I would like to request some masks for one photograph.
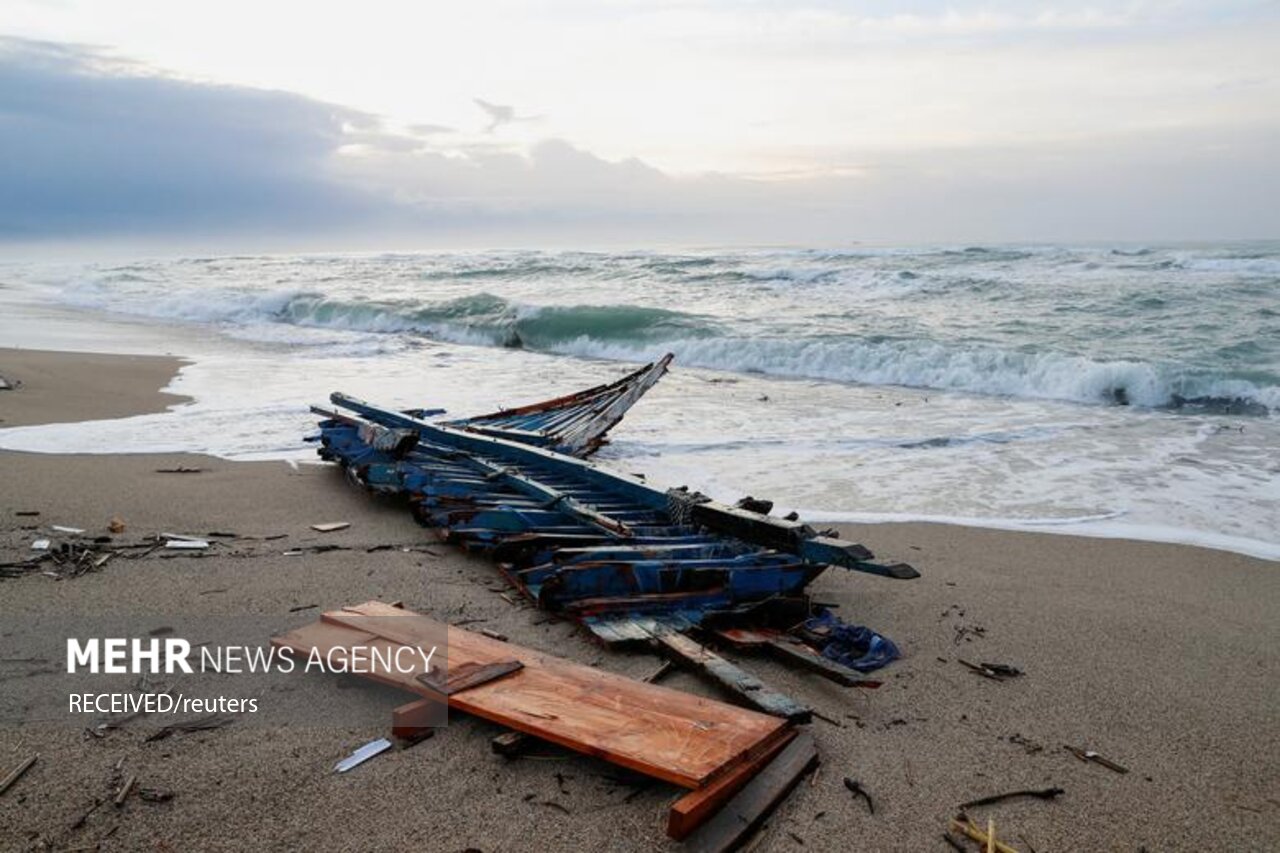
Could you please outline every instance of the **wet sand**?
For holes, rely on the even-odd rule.
[[[190,398],[161,392],[184,362],[178,358],[158,356],[120,355],[0,348],[0,375],[18,387],[0,391],[0,427],[118,418],[138,414],[160,412]]]
[[[64,672],[68,631],[120,630],[137,637],[158,629],[212,644],[262,644],[269,635],[312,621],[320,610],[375,598],[394,600],[439,619],[497,629],[522,644],[637,677],[657,663],[649,654],[604,651],[573,626],[507,600],[496,570],[437,542],[395,501],[369,498],[329,466],[229,462],[195,455],[63,456],[0,453],[0,563],[24,559],[34,538],[68,539],[48,529],[54,524],[86,528],[85,538],[105,534],[113,516],[126,522],[111,547],[138,543],[159,532],[232,534],[199,556],[135,549],[80,577],[56,580],[36,572],[0,582],[0,712],[0,775],[35,751],[40,761],[0,798],[0,849],[175,849],[676,850],[661,828],[677,789],[659,783],[644,788],[613,766],[548,748],[512,761],[490,753],[495,726],[460,716],[433,738],[337,776],[332,765],[362,743],[386,734],[386,718],[402,696],[351,676],[300,674],[179,684],[174,688],[252,694],[275,710],[263,719],[148,742],[163,720],[138,718],[96,737],[85,733],[96,721],[59,713],[20,726],[11,721],[94,685]],[[1280,848],[1280,582],[1275,563],[1191,547],[918,524],[847,526],[844,532],[885,559],[912,562],[924,576],[906,583],[831,570],[813,585],[818,598],[895,639],[905,656],[882,672],[880,690],[847,689],[748,655],[743,665],[831,719],[811,724],[824,761],[818,776],[797,788],[756,840],[754,850],[948,850],[939,836],[959,802],[1012,789],[1062,787],[1056,801],[1018,800],[972,811],[1019,851],[1261,849]],[[174,360],[3,351],[0,375],[24,381],[18,392],[0,391],[0,426],[159,411],[176,399],[158,392],[180,364]],[[173,792],[166,804],[130,797],[119,810],[109,802],[122,778],[132,774],[139,787]],[[1012,663],[1026,675],[997,683],[970,673],[958,660]],[[1126,775],[1079,761],[1063,748],[1067,744],[1095,750],[1129,769]],[[676,673],[665,684],[714,696],[694,675]],[[874,815],[841,782],[856,778],[876,801]],[[350,521],[347,530],[321,535],[308,526],[321,521]],[[200,473],[157,473],[175,467],[199,467]]]

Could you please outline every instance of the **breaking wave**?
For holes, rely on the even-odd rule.
[[[1280,385],[1260,385],[1244,379],[1132,361],[1100,361],[1057,353],[1022,353],[977,346],[960,347],[929,341],[806,340],[711,338],[665,342],[665,348],[675,353],[679,364],[732,371],[857,383],[958,391],[991,395],[1201,411],[1210,413],[1264,415],[1280,411]],[[555,351],[576,355],[637,360],[649,359],[657,350],[603,343],[582,337],[568,342]]]
[[[433,304],[341,301],[312,293],[293,296],[275,312],[273,320],[308,326],[322,326],[372,332],[415,332],[458,343],[504,346],[558,352],[563,344],[581,337],[604,344],[642,345],[652,341],[715,334],[713,324],[688,314],[652,307],[616,305],[534,306],[513,302],[484,293]]]
[[[1253,415],[1280,412],[1280,381],[1264,381],[1205,370],[1133,360],[1100,360],[1053,351],[1038,352],[918,338],[887,339],[852,336],[749,336],[712,318],[670,309],[633,305],[535,306],[483,292],[445,301],[340,299],[312,290],[255,291],[219,288],[158,294],[149,288],[144,297],[123,300],[118,288],[93,282],[75,292],[74,300],[81,305],[160,318],[235,326],[270,324],[374,334],[414,334],[452,343],[521,348],[562,355],[641,361],[671,350],[682,365],[737,372],[832,381],[958,391],[990,395]]]

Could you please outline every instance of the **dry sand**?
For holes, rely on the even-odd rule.
[[[1056,802],[1016,801],[973,811],[981,823],[994,815],[1000,835],[1017,850],[1280,850],[1280,628],[1276,564],[1197,548],[913,524],[847,527],[882,558],[908,560],[924,573],[916,582],[897,582],[830,570],[814,588],[848,620],[872,625],[898,641],[905,657],[884,671],[881,690],[848,690],[764,660],[743,659],[752,670],[836,722],[813,722],[824,765],[770,819],[754,850],[948,850],[939,835],[961,801],[1014,788],[1065,788]],[[186,687],[249,694],[297,716],[292,726],[244,720],[222,729],[145,742],[159,722],[140,718],[96,738],[66,715],[0,729],[0,774],[35,751],[39,762],[0,799],[0,846],[4,849],[285,849],[502,851],[565,850],[677,850],[662,834],[665,808],[679,793],[665,784],[642,787],[608,764],[551,750],[512,761],[491,754],[488,742],[499,728],[459,716],[437,737],[337,776],[331,766],[351,749],[386,732],[385,717],[401,696],[346,675],[278,675]],[[47,456],[0,453],[0,562],[21,559],[53,523],[104,534],[113,515],[128,523],[117,545],[163,531],[236,533],[205,555],[111,560],[98,572],[62,581],[36,574],[0,582],[0,708],[7,719],[47,702],[65,703],[71,677],[61,671],[67,632],[118,629],[137,635],[165,626],[194,641],[259,645],[267,635],[308,622],[321,609],[380,597],[449,621],[476,619],[522,643],[627,675],[649,673],[655,658],[600,650],[573,626],[507,601],[495,570],[436,542],[394,501],[370,499],[328,467],[238,462],[191,456]],[[162,408],[174,399],[155,392],[177,366],[173,361],[5,352],[0,373],[27,383],[17,392],[0,391],[0,414],[9,424],[96,417]],[[119,779],[133,773],[142,787],[174,791],[173,801],[154,805],[133,796],[118,810],[109,803]],[[956,660],[1015,663],[1027,674],[1002,683],[974,676]],[[1125,776],[1070,756],[1064,743],[1093,749],[1131,769]],[[846,775],[859,780],[875,799],[874,815],[841,784]],[[319,521],[351,521],[348,530],[320,535],[308,527]],[[695,676],[676,674],[669,685],[709,694]],[[284,551],[329,544],[349,549],[284,557]],[[191,475],[155,472],[180,465],[203,469]]]

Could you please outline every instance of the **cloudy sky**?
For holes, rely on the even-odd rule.
[[[525,245],[910,242],[1276,238],[1280,231],[1280,5],[1274,2],[952,3],[564,0],[560,2],[358,3],[125,0],[5,0],[0,34],[0,238],[11,244],[113,243],[254,248],[395,248]]]

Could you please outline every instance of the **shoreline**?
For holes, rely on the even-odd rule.
[[[1139,544],[1166,545],[1241,556],[1269,562],[1280,562],[1280,544],[1255,539],[1150,525],[1129,525],[1092,519],[1069,520],[1053,523],[1012,519],[988,519],[968,517],[904,516],[898,517],[873,513],[845,513],[801,512],[801,517],[816,526],[833,525],[841,529],[898,525],[932,525],[964,529],[976,529],[1037,536],[1064,536],[1087,540],[1107,540]],[[1138,531],[1148,531],[1148,536],[1133,535]]]
[[[22,381],[17,391],[0,391],[0,428],[69,424],[165,412],[194,398],[167,390],[193,360],[188,357],[0,347],[0,375]],[[1005,531],[1014,534],[1045,535],[1184,546],[1280,563],[1280,543],[1228,534],[1138,523],[1126,523],[1121,515],[1061,519],[992,518],[798,509],[801,517],[815,525],[848,528],[906,524]],[[0,453],[66,454],[59,450],[11,450],[0,447]],[[129,450],[126,455],[151,452]],[[308,465],[312,460],[291,460]]]
[[[1272,564],[1246,556],[1179,545],[920,523],[840,525],[881,559],[914,563],[924,576],[902,583],[830,569],[813,583],[813,593],[847,620],[879,630],[898,643],[904,657],[879,673],[879,690],[845,689],[762,658],[732,655],[769,685],[811,705],[825,716],[810,725],[823,759],[821,774],[797,788],[761,832],[756,851],[943,849],[938,836],[959,802],[1017,788],[1063,787],[1067,792],[1052,803],[1015,801],[976,813],[1038,849],[1261,849],[1280,846],[1280,740],[1275,729],[1280,658],[1280,578]],[[144,719],[87,739],[84,721],[31,723],[0,728],[0,772],[36,751],[42,758],[0,801],[0,847],[237,849],[250,837],[258,847],[420,848],[519,851],[534,849],[680,850],[661,835],[660,820],[676,789],[658,784],[638,791],[616,782],[609,765],[555,752],[550,760],[499,758],[488,747],[499,727],[459,715],[434,739],[381,756],[348,776],[334,776],[333,763],[386,730],[386,716],[403,695],[345,677],[313,675],[261,684],[263,700],[297,708],[359,707],[375,722],[305,719],[287,726],[248,722],[148,743],[159,722]],[[121,544],[163,532],[235,535],[206,554],[122,557],[80,577],[57,580],[35,573],[0,581],[6,606],[6,690],[34,705],[66,693],[68,676],[55,672],[65,641],[59,625],[139,636],[164,628],[199,641],[250,643],[315,620],[318,611],[379,597],[447,621],[476,620],[521,644],[636,678],[654,670],[652,655],[603,650],[574,627],[500,595],[506,588],[493,565],[437,543],[400,505],[351,488],[332,466],[230,461],[188,454],[41,454],[0,451],[0,560],[19,559],[56,524],[86,528],[86,537],[104,535],[113,516],[126,522]],[[95,799],[110,799],[119,762],[145,786],[174,791],[171,803],[104,806],[75,824]],[[74,406],[91,409],[105,393],[82,384],[92,366],[65,357],[49,361],[48,394],[83,396]],[[118,375],[152,405],[181,362],[171,359],[166,367]],[[957,659],[1016,664],[1026,675],[1000,683],[972,676]],[[1093,749],[1130,769],[1123,775],[1072,758],[1063,745]],[[702,695],[718,695],[699,678],[680,671],[663,684]],[[845,775],[858,779],[876,800],[874,816],[842,786]],[[321,535],[310,524],[349,521],[347,530]],[[174,467],[200,468],[200,473],[160,473]],[[81,385],[58,387],[64,373]]]

